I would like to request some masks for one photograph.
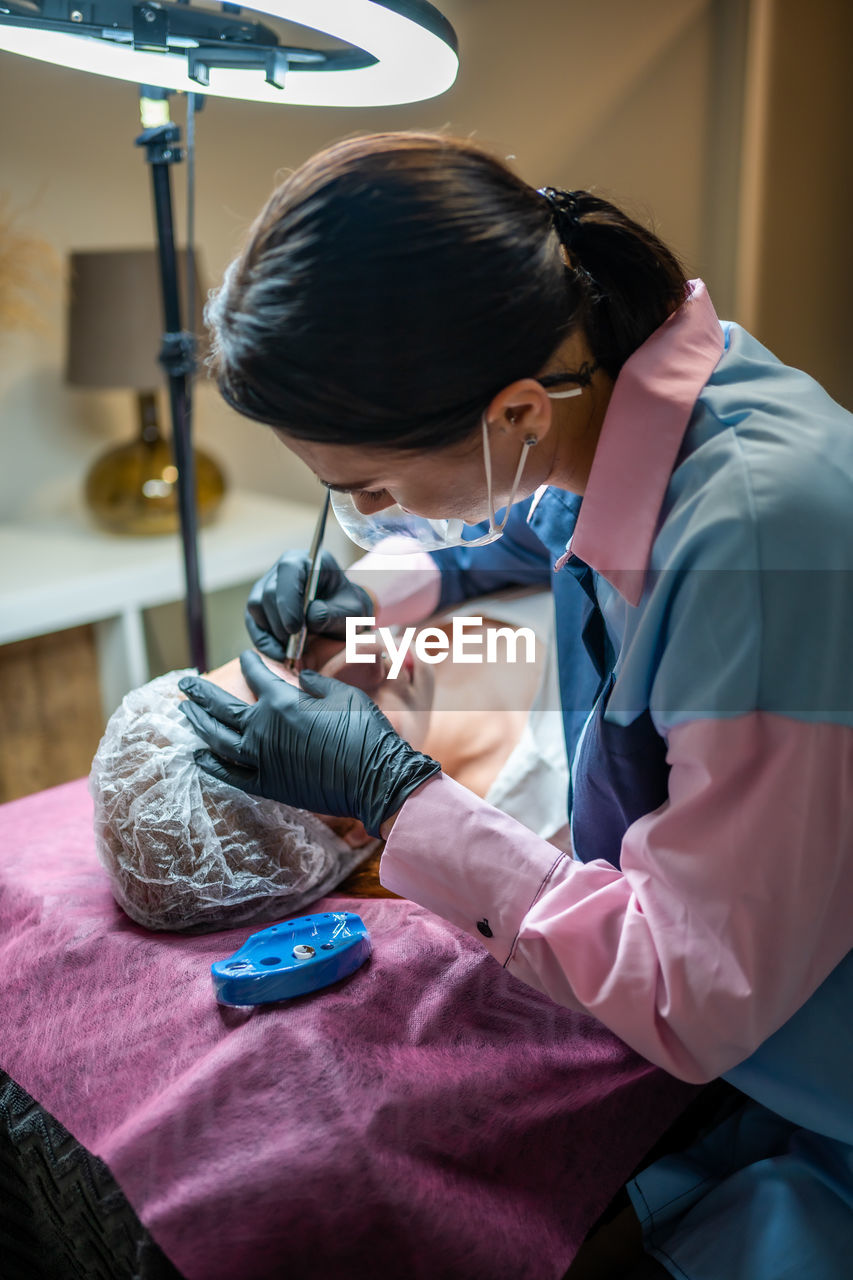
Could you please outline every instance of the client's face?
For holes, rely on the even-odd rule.
[[[307,667],[365,691],[374,699],[399,734],[415,748],[420,748],[426,737],[433,697],[434,677],[432,667],[420,661],[409,651],[396,679],[389,678],[390,661],[376,636],[371,647],[366,636],[359,637],[359,651],[370,658],[369,662],[347,663],[343,641],[313,636],[308,639],[300,666]],[[243,677],[237,658],[208,674],[207,678],[241,700],[253,703],[257,700]],[[278,676],[291,684],[297,684],[296,675],[280,663],[261,654],[267,666]]]

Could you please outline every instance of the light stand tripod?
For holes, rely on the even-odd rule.
[[[178,473],[178,501],[186,587],[186,618],[191,664],[203,673],[207,668],[205,630],[198,555],[194,456],[192,446],[191,397],[190,386],[195,367],[195,335],[182,327],[172,205],[170,166],[184,159],[179,127],[168,119],[168,90],[143,85],[139,92],[143,101],[162,101],[164,121],[144,130],[135,141],[136,146],[144,147],[151,170],[164,324],[164,331],[159,358],[168,380],[174,462]],[[193,244],[187,243],[188,274],[193,272]],[[193,298],[194,292],[190,278],[188,297]]]

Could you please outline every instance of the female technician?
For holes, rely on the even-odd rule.
[[[328,558],[308,627],[342,634],[348,614],[408,623],[482,591],[551,579],[556,609],[563,712],[572,768],[572,859],[458,785],[397,736],[372,702],[357,690],[305,672],[302,697],[249,654],[243,668],[260,701],[249,709],[196,678],[186,682],[189,715],[212,751],[200,753],[203,767],[244,789],[317,811],[357,816],[386,838],[382,882],[476,935],[509,971],[566,1005],[591,1012],[644,1056],[687,1081],[726,1077],[747,1096],[741,1109],[687,1153],[652,1167],[628,1188],[650,1252],[677,1277],[836,1280],[848,1274],[853,1232],[853,419],[805,374],[784,366],[738,325],[719,322],[703,284],[687,282],[675,258],[655,236],[589,192],[535,191],[475,145],[440,136],[387,134],[345,141],[308,161],[274,193],[210,309],[220,391],[239,412],[266,423],[336,494],[342,522],[363,546],[381,535],[393,504],[401,528],[427,537],[407,560],[372,552],[348,578]],[[259,583],[249,603],[255,644],[276,656],[300,622],[306,558],[289,556]],[[808,263],[788,260],[792,289]]]

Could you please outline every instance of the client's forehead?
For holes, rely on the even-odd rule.
[[[423,742],[433,698],[432,670],[418,664],[419,678],[416,682],[410,678],[388,679],[389,661],[383,654],[383,646],[378,635],[373,633],[373,650],[370,645],[371,635],[365,632],[359,636],[359,650],[362,655],[374,655],[376,660],[372,662],[347,663],[344,643],[341,639],[311,636],[304,654],[304,665],[361,690],[374,700],[402,737],[418,748]],[[234,697],[251,704],[257,700],[243,675],[238,658],[208,673],[207,678]],[[297,676],[281,663],[262,655],[263,661],[273,673],[292,685],[298,684]]]
[[[363,686],[361,680],[347,679],[347,671],[342,670],[345,660],[344,641],[336,638],[311,636],[307,641],[302,664],[329,676],[340,676],[345,682],[358,684],[371,692],[384,681],[384,671],[379,672],[373,664],[362,664],[362,672],[373,675],[375,679],[367,680]],[[233,696],[247,702],[254,702],[255,698],[243,675],[238,657],[207,673],[206,678]],[[281,662],[261,654],[262,661],[278,677],[293,685],[298,683],[297,675]],[[370,636],[366,633],[360,640],[360,651],[370,654]],[[379,655],[378,639],[375,652]]]

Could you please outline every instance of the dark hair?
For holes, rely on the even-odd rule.
[[[596,363],[615,378],[624,362],[685,298],[686,281],[678,261],[657,237],[607,202],[587,192],[539,192],[517,177],[504,163],[470,141],[430,133],[388,133],[349,138],[313,156],[275,190],[205,312],[212,334],[211,366],[224,398],[240,412],[308,441],[410,448],[453,444],[471,432],[490,399],[513,380],[537,375],[567,335],[583,325]],[[571,266],[566,263],[560,240],[568,244]]]

